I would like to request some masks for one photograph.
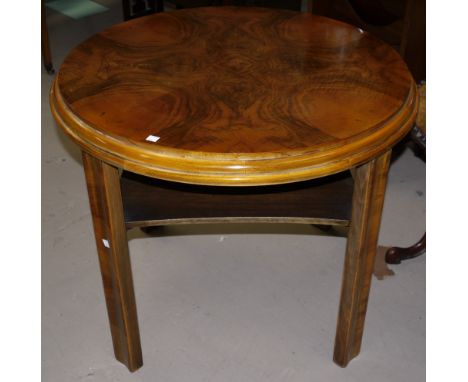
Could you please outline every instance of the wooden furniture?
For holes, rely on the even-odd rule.
[[[46,20],[45,11],[44,0],[42,0],[41,3],[41,47],[43,62],[45,68],[48,74],[54,74],[55,72],[53,66],[49,40],[48,31]]]
[[[166,224],[218,222],[281,222],[349,225],[334,355],[335,363],[344,367],[360,350],[386,184],[391,147],[409,132],[415,117],[417,98],[416,87],[406,66],[396,51],[372,36],[346,24],[307,13],[257,8],[212,7],[161,13],[114,26],[94,36],[74,49],[65,60],[51,90],[50,98],[52,113],[59,126],[82,148],[95,234],[116,358],[133,371],[143,365],[126,231],[130,227]],[[355,179],[348,175],[351,168]]]
[[[222,5],[226,6],[245,6],[266,7],[295,10],[301,10],[302,7],[305,10],[310,11],[312,7],[312,0],[171,0],[166,1],[170,7],[175,7],[175,9],[183,9],[210,6],[218,6]],[[164,0],[122,0],[123,14],[125,21],[155,13],[164,11]]]
[[[122,0],[122,6],[124,19],[125,21],[144,16],[158,12],[162,12],[164,7],[164,0]]]
[[[419,149],[423,151],[424,159],[425,161],[426,139],[426,84],[424,83],[418,86],[419,100],[419,105],[415,125],[411,131],[411,137]],[[409,247],[392,247],[387,250],[385,257],[386,262],[390,264],[399,264],[404,260],[411,259],[420,256],[426,252],[426,234],[424,233],[423,237],[415,244]]]
[[[404,59],[417,82],[425,80],[426,76],[426,0],[312,0],[311,11],[316,14],[347,22],[375,35],[398,50]]]
[[[175,5],[177,9],[183,9],[204,6],[224,5],[237,6],[243,6],[266,7],[272,8],[287,9],[299,11],[304,0],[168,0],[168,3]],[[306,2],[310,2],[312,0],[305,0]]]

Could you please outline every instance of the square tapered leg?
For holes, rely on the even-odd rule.
[[[391,150],[369,162],[356,168],[354,172],[354,185],[351,220],[347,243],[342,285],[334,352],[334,361],[340,366],[345,367],[351,359],[359,354],[362,340],[364,324],[377,245],[386,186]]]
[[[132,275],[123,210],[118,169],[83,152],[83,160],[93,221],[94,230],[107,308],[115,355],[118,360],[127,366],[130,371],[135,371],[143,365]]]

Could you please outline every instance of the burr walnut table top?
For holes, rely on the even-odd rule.
[[[51,105],[56,121],[83,149],[101,160],[140,174],[172,181],[212,185],[257,185],[285,183],[329,175],[368,161],[390,148],[409,131],[415,116],[417,96],[411,75],[397,52],[384,43],[359,29],[340,22],[306,13],[257,8],[213,7],[162,13],[119,24],[93,36],[74,49],[64,61],[51,90]],[[156,142],[147,141],[148,136],[158,137]]]

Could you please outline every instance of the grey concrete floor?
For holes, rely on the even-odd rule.
[[[132,374],[114,359],[103,294],[79,149],[55,127],[48,105],[48,91],[53,78],[42,71],[42,366],[43,382],[82,381],[236,381],[374,381],[423,381],[425,377],[425,255],[392,268],[396,275],[381,281],[373,280],[361,354],[343,370],[331,362],[345,244],[344,237],[325,236],[312,227],[291,225],[255,225],[185,226],[167,228],[164,235],[151,238],[134,229],[129,233],[144,360],[144,367]],[[380,239],[382,245],[411,245],[425,231],[425,164],[406,148],[391,166]],[[113,0],[100,0],[111,8],[108,12],[76,21],[52,12],[47,11],[54,63],[58,67],[68,51],[79,42],[96,32],[121,20],[120,3]]]

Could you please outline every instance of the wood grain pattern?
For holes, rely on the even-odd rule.
[[[241,186],[284,183],[333,174],[365,162],[387,150],[407,133],[414,118],[417,94],[410,74],[397,52],[387,45],[354,27],[322,17],[290,11],[256,8],[212,7],[161,13],[114,26],[92,37],[74,49],[64,61],[51,92],[51,107],[58,124],[78,143],[95,156],[130,171],[157,178],[188,183]],[[144,141],[149,134],[161,137],[155,144]]]
[[[121,178],[121,184],[126,225],[128,228],[140,226],[205,223],[240,223],[253,222],[348,225],[351,215],[351,204],[353,189],[353,181],[349,173],[338,174],[330,177],[282,185],[254,187],[222,187],[191,185],[163,181],[125,172]]]
[[[357,168],[355,172],[355,181],[351,222],[348,236],[343,276],[340,306],[339,310],[334,353],[334,361],[340,366],[345,367],[351,359],[359,354],[361,345],[370,287],[376,252],[387,179],[391,151],[388,152],[364,165]]]
[[[416,155],[421,156],[425,162],[426,152],[426,84],[424,83],[418,86],[419,102],[417,117],[414,126],[411,131],[411,136],[412,140],[417,146],[415,147],[416,151]],[[415,244],[409,247],[392,247],[387,250],[385,257],[386,262],[390,264],[399,264],[404,260],[411,259],[420,256],[426,252],[426,233],[424,233],[423,237]]]
[[[126,365],[131,372],[142,366],[142,356],[135,299],[126,232],[124,221],[118,169],[94,158],[87,153],[83,153],[83,160],[93,221],[96,242],[107,308],[115,355],[118,360]],[[108,247],[104,244],[103,239],[108,241]]]
[[[426,32],[425,0],[313,0],[312,12],[321,15],[349,23],[365,30],[389,44],[399,51],[409,68],[417,83],[425,79],[426,64],[425,60]]]
[[[315,223],[348,223],[349,217],[350,183],[343,183],[335,192],[325,186],[316,196],[314,187],[301,189],[301,181],[319,184],[321,180],[310,180],[355,168],[351,216],[335,347],[334,361],[343,367],[359,353],[382,209],[391,147],[408,132],[415,118],[417,95],[411,75],[396,51],[359,29],[326,18],[289,11],[257,8],[213,7],[163,13],[116,25],[92,37],[73,50],[65,60],[52,86],[50,100],[52,112],[59,126],[84,149],[83,157],[103,282],[116,357],[132,371],[143,365],[125,224],[143,225],[166,221],[227,221],[231,219],[304,220],[311,210]],[[117,167],[158,180],[129,185],[126,178],[120,181]],[[252,186],[275,185],[277,191],[269,194],[268,188],[240,187],[221,188],[209,186]],[[204,186],[167,186],[162,180],[195,184]],[[170,202],[165,210],[157,197],[163,193]],[[300,200],[307,195],[312,198],[301,212]],[[230,199],[233,205],[220,207],[215,204]],[[152,144],[145,140],[150,134],[160,139]],[[198,200],[202,204],[198,211],[192,204]],[[185,202],[194,211],[182,211]],[[103,245],[102,238],[109,241],[109,248]],[[125,192],[122,202],[121,183]]]

